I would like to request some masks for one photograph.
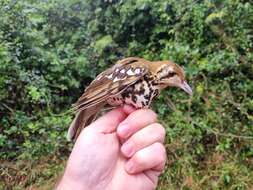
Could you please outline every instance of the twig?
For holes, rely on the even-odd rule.
[[[242,139],[247,139],[251,140],[252,139],[253,141],[253,136],[247,136],[237,135],[229,133],[224,133],[210,129],[205,129],[208,131],[216,135],[217,136],[222,136],[235,138]],[[196,125],[199,126],[197,123],[194,122],[192,123]]]
[[[253,136],[247,136],[237,135],[229,133],[228,134],[217,131],[211,129],[207,129],[207,131],[214,133],[216,135],[222,136],[235,138],[242,139],[252,139],[253,141]]]
[[[1,103],[2,105],[12,113],[14,112],[13,109],[12,109],[4,103]]]

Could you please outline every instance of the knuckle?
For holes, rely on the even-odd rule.
[[[158,118],[157,114],[153,111],[154,110],[148,109],[150,116],[150,118],[151,116],[153,120],[156,121],[157,121],[157,116]]]
[[[165,128],[161,125],[159,123],[159,131],[158,129],[161,139],[162,137],[162,141],[163,143],[166,135],[166,131]]]
[[[140,154],[137,153],[133,158],[132,156],[132,161],[138,166],[142,166],[143,164],[143,160],[145,160],[145,158],[143,154],[139,153]]]
[[[164,127],[160,124],[158,123],[154,123],[152,126],[152,133],[157,137],[155,138],[162,142],[164,142],[165,137],[166,133],[166,131]]]
[[[160,132],[158,133],[162,135],[160,136],[165,136],[166,132],[165,128],[160,124],[159,123],[155,123],[156,131]]]
[[[153,111],[149,109],[142,109],[138,110],[132,113],[130,117],[129,118],[129,122],[136,123],[136,121],[140,120],[140,118],[141,118],[147,122],[150,123],[156,122],[157,120],[157,114]]]
[[[155,143],[154,145],[156,150],[155,150],[157,155],[160,155],[158,156],[157,157],[159,163],[164,163],[166,160],[166,150],[164,146],[160,143]]]
[[[157,119],[157,115],[153,110],[149,109],[144,109],[140,110],[141,114],[143,114],[148,115],[150,119],[152,119],[156,121]]]
[[[134,139],[133,137],[133,144],[134,142],[136,146],[139,147],[143,147],[145,145],[146,141],[141,135],[141,134],[137,135],[136,135]]]
[[[153,110],[149,109],[141,109],[139,113],[141,114],[139,115],[143,117],[144,115],[146,119],[147,118],[148,121],[152,122],[156,122],[157,120],[157,115]]]

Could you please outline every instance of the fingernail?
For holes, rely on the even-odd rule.
[[[129,130],[129,126],[126,124],[121,125],[119,126],[117,132],[118,130],[118,134],[123,137],[127,137],[130,131]]]
[[[134,148],[132,144],[133,143],[128,142],[124,144],[123,145],[121,149],[122,152],[125,156],[130,157],[132,156],[134,152]]]
[[[125,166],[127,172],[129,173],[133,173],[135,169],[134,167],[134,163],[132,161],[128,161]]]

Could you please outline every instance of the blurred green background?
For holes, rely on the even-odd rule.
[[[152,108],[159,113],[160,120],[167,129],[166,145],[168,158],[166,169],[159,182],[158,190],[191,189],[233,189],[238,190],[253,189],[253,5],[252,1],[240,0],[101,0],[0,0],[0,189],[51,189],[57,178],[62,172],[72,146],[66,139],[67,128],[73,116],[68,110],[81,94],[88,83],[99,73],[123,57],[137,56],[152,60],[164,60],[171,59],[185,68],[188,80],[194,91],[194,96],[190,98],[180,90],[170,89],[163,92]]]

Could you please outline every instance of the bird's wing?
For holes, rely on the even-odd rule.
[[[104,105],[104,103],[100,103],[102,104],[97,104],[96,106],[90,107],[84,110],[78,111],[68,130],[67,136],[68,140],[76,140],[79,135],[84,127],[88,126],[96,117],[98,114],[100,110]]]
[[[134,57],[130,57],[119,61],[112,67],[106,70],[97,76],[86,89],[83,95],[82,95],[74,106],[76,110],[80,111],[100,103],[106,100],[110,97],[114,96],[118,94],[124,90],[130,85],[134,83],[138,80],[148,72],[148,66],[150,62],[144,59]]]

